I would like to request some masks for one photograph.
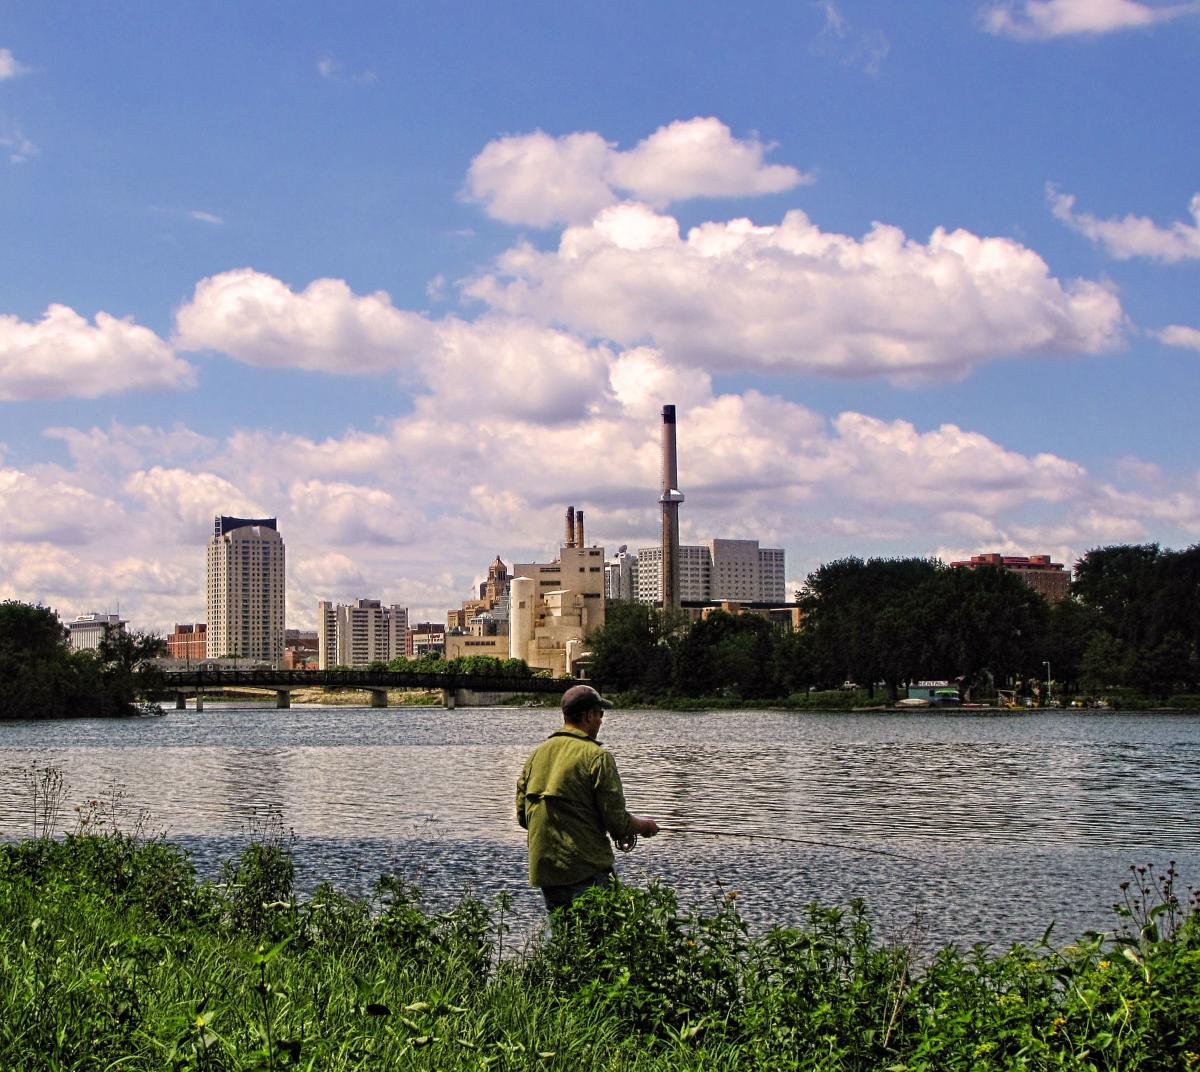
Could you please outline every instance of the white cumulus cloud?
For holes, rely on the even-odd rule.
[[[1022,40],[1046,40],[1059,37],[1081,35],[1100,35],[1116,31],[1148,27],[1200,11],[1200,4],[1193,2],[1156,5],[1133,0],[1021,0],[1017,2],[991,4],[982,10],[981,17],[984,28],[994,34]]]
[[[17,60],[9,48],[0,48],[0,81],[13,79],[28,72],[30,68]]]
[[[505,222],[545,227],[560,223],[584,222],[625,196],[662,207],[676,201],[698,197],[744,196],[783,192],[812,179],[791,166],[765,163],[765,154],[772,148],[755,137],[736,139],[726,125],[714,117],[699,117],[663,126],[629,150],[621,151],[594,132],[577,132],[555,138],[543,132],[505,137],[491,142],[472,160],[467,177],[467,195],[484,205],[490,215]]]
[[[194,370],[151,330],[100,311],[92,323],[66,305],[52,304],[38,323],[27,323],[14,316],[0,315],[0,400],[25,400],[73,397],[91,398],[133,390],[183,388],[194,384]]]
[[[410,606],[416,618],[437,620],[464,598],[497,552],[507,562],[540,560],[556,551],[566,503],[586,510],[589,537],[607,548],[653,544],[658,534],[659,405],[670,400],[680,405],[679,441],[686,541],[740,535],[789,548],[789,577],[798,580],[814,565],[802,557],[815,545],[825,554],[929,554],[939,548],[1052,552],[1062,559],[1125,534],[1200,537],[1200,495],[1194,478],[1160,474],[1152,486],[1134,458],[1106,484],[1068,457],[1016,450],[959,424],[924,425],[851,411],[830,419],[802,405],[757,391],[715,393],[707,378],[681,379],[659,352],[643,347],[619,353],[597,350],[609,379],[585,410],[556,423],[489,410],[485,399],[465,427],[458,394],[422,394],[411,412],[369,432],[353,429],[326,441],[256,430],[215,441],[182,428],[124,427],[56,434],[73,447],[73,468],[0,469],[0,585],[14,598],[44,601],[70,614],[120,604],[140,628],[203,619],[205,548],[215,513],[276,517],[288,549],[288,624],[311,628],[318,599],[382,598]],[[155,442],[180,460],[166,465],[152,462]],[[102,453],[104,465],[84,465],[89,443]]]
[[[1156,337],[1162,342],[1168,345],[1192,349],[1200,351],[1200,329],[1183,325],[1171,325],[1155,333]]]
[[[298,292],[272,277],[245,267],[208,277],[199,282],[191,299],[177,311],[175,343],[182,351],[217,350],[248,364],[358,374],[405,370],[429,339],[429,325],[420,315],[395,308],[385,292],[356,296],[342,279],[317,279]]]
[[[444,407],[460,406],[464,412],[485,408],[488,412],[524,419],[557,423],[582,417],[608,387],[608,352],[602,348],[590,347],[574,335],[542,327],[535,323],[501,317],[484,317],[472,323],[451,318],[436,326],[437,345],[420,372]]]
[[[909,239],[897,228],[877,223],[862,239],[821,231],[802,211],[792,210],[778,225],[758,226],[745,219],[702,224],[682,238],[676,220],[639,204],[606,208],[591,224],[566,229],[556,251],[544,252],[522,243],[499,257],[495,271],[467,284],[467,293],[510,315],[532,317],[624,346],[649,343],[663,350],[670,361],[715,370],[751,369],[850,376],[955,376],[983,361],[1008,354],[1098,353],[1119,344],[1124,319],[1117,296],[1096,282],[1056,280],[1039,254],[1012,240],[938,228],[925,243]]]
[[[156,524],[170,525],[172,531],[178,533],[193,531],[205,532],[210,526],[213,517],[223,514],[250,517],[265,516],[259,503],[245,494],[235,483],[213,472],[154,466],[148,469],[132,471],[125,480],[124,489],[129,499],[156,518]]]
[[[1106,248],[1113,257],[1122,260],[1141,257],[1172,263],[1200,257],[1200,192],[1192,196],[1189,207],[1193,222],[1174,221],[1168,227],[1161,227],[1150,219],[1130,214],[1120,218],[1102,219],[1090,214],[1075,212],[1076,198],[1049,185],[1047,194],[1054,215],[1072,229]]]

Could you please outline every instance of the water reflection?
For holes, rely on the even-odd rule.
[[[885,933],[898,935],[919,924],[934,941],[1036,939],[1053,917],[1063,938],[1112,924],[1110,908],[1129,862],[1178,860],[1185,880],[1200,877],[1200,831],[1194,804],[1200,746],[1200,717],[1061,713],[1003,718],[962,715],[834,715],[761,712],[668,714],[618,713],[606,720],[605,739],[619,761],[632,809],[674,828],[619,862],[625,876],[635,881],[663,878],[694,904],[739,889],[743,911],[757,924],[799,921],[806,903],[865,897]],[[276,822],[296,832],[300,884],[327,880],[364,894],[381,872],[394,872],[421,885],[433,904],[446,903],[468,888],[485,896],[511,890],[529,927],[540,918],[539,899],[524,886],[524,837],[513,821],[513,782],[528,751],[552,728],[552,712],[512,710],[439,711],[212,706],[151,721],[0,724],[0,837],[21,837],[31,829],[27,790],[13,769],[36,761],[60,766],[71,789],[69,804],[123,783],[130,812],[148,809],[157,828],[186,844],[209,873],[239,850],[251,830]],[[688,824],[725,835],[688,834]],[[741,833],[792,841],[741,839]]]

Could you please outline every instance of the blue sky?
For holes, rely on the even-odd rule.
[[[1200,479],[1193,403],[1200,350],[1200,95],[1197,90],[1200,8],[1194,3],[1067,0],[907,4],[833,3],[402,4],[216,3],[151,12],[142,5],[0,4],[0,597],[42,600],[67,615],[116,607],[144,628],[203,619],[204,546],[214,512],[276,514],[289,551],[289,625],[311,625],[318,598],[382,597],[434,618],[466,597],[496,552],[510,563],[553,554],[566,504],[585,508],[592,541],[638,546],[656,538],[658,407],[679,405],[685,540],[744,535],[787,548],[790,582],[842,555],[1049,553],[1068,564],[1092,546],[1129,540],[1191,545],[1200,531]]]

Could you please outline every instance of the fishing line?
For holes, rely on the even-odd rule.
[[[739,838],[750,840],[763,840],[820,847],[849,852],[885,856],[917,862],[927,862],[911,854],[824,841],[778,835],[764,834],[691,826],[660,826],[660,832],[687,835]],[[633,842],[628,849],[622,848],[622,851],[632,851],[637,839],[634,835]]]

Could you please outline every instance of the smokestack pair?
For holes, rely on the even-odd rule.
[[[581,548],[585,546],[584,514],[582,510],[576,511],[574,506],[567,507],[565,522],[565,533],[564,546],[571,548],[577,547]]]

